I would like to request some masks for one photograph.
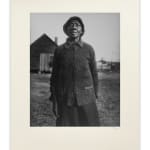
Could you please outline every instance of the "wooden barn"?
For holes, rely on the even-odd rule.
[[[30,71],[32,72],[41,73],[45,73],[50,72],[53,59],[54,52],[57,47],[57,38],[55,38],[55,41],[51,40],[46,34],[44,34],[40,37],[34,42],[30,45]]]

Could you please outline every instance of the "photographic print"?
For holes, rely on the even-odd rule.
[[[120,127],[120,13],[30,13],[30,126],[36,127],[52,126],[95,127],[93,126],[104,127]]]
[[[140,56],[139,49],[139,1],[135,0],[123,1],[125,0],[117,0],[93,1],[95,0],[82,1],[62,0],[64,1],[42,0],[37,1],[33,0],[27,1],[12,0],[11,5],[11,58],[10,62],[11,66],[11,102],[10,106],[11,124],[11,137],[10,146],[12,150],[85,150],[139,150],[140,146],[140,113],[139,76],[139,60]]]

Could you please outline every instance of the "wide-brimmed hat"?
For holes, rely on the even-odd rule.
[[[67,30],[68,25],[73,21],[77,21],[81,24],[82,30],[82,32],[81,37],[84,33],[85,29],[84,30],[84,25],[82,19],[76,16],[72,16],[74,17],[69,18],[65,24],[63,25],[63,29],[64,33],[68,35]]]

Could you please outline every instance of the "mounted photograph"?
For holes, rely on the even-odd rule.
[[[30,127],[49,127],[54,126],[71,127],[120,127],[120,13],[30,13]]]

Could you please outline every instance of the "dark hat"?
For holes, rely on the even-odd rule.
[[[63,29],[64,33],[68,35],[67,32],[67,26],[73,21],[77,21],[81,24],[82,30],[83,31],[81,35],[81,37],[84,33],[85,29],[84,30],[84,25],[82,19],[76,16],[69,18],[65,24],[64,23]]]

